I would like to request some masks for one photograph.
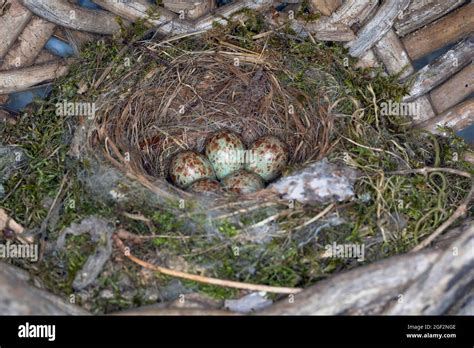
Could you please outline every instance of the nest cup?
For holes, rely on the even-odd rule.
[[[215,132],[224,129],[239,134],[248,148],[259,136],[274,135],[289,146],[289,168],[322,158],[329,149],[329,138],[331,123],[327,113],[328,104],[335,98],[334,81],[321,74],[315,79],[316,70],[309,71],[303,75],[309,84],[319,84],[320,95],[307,94],[302,90],[293,86],[287,72],[290,66],[280,54],[256,52],[224,42],[209,44],[209,38],[194,37],[192,49],[184,48],[185,42],[169,44],[143,43],[141,47],[129,53],[134,58],[145,49],[154,51],[153,57],[139,58],[127,76],[141,76],[132,81],[126,79],[121,75],[117,81],[109,82],[117,85],[99,98],[101,113],[99,120],[99,137],[111,144],[116,153],[129,154],[126,166],[136,174],[146,177],[151,182],[159,182],[171,185],[169,178],[169,163],[179,151],[194,150],[202,153],[207,139]],[[166,60],[158,59],[151,69],[147,63],[158,55],[170,58]]]

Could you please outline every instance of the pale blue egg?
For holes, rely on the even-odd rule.
[[[192,151],[185,151],[177,154],[171,161],[169,169],[170,178],[174,184],[182,188],[186,188],[194,182],[204,178],[215,179],[215,175],[212,166],[206,157],[199,153]]]
[[[239,135],[227,130],[222,130],[215,133],[207,140],[205,148],[205,153],[213,167],[218,179],[222,179],[228,175],[240,169],[243,169],[245,157],[245,146]]]
[[[245,169],[259,175],[264,180],[268,182],[273,180],[279,176],[283,168],[288,164],[289,154],[287,145],[275,136],[267,135],[256,140],[252,145],[247,152],[246,157]]]
[[[198,193],[213,192],[217,192],[222,191],[222,187],[219,181],[212,179],[207,178],[203,178],[196,181],[189,186],[188,190],[192,192]]]
[[[240,170],[227,176],[222,180],[222,184],[225,190],[235,193],[240,194],[248,194],[253,193],[260,190],[264,188],[264,183],[260,176],[256,174],[243,170]]]

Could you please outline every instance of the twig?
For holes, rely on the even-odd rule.
[[[254,210],[263,208],[268,207],[279,205],[278,203],[272,202],[268,202],[264,203],[251,206],[248,208],[244,208],[236,210],[230,213],[225,214],[213,217],[213,219],[217,220],[224,219],[237,215],[242,215],[240,214],[248,213]]]
[[[279,30],[283,29],[286,25],[282,25],[280,26],[268,31],[254,35],[252,38],[253,40],[257,40],[261,38],[266,37],[274,33]]]
[[[268,224],[268,223],[277,219],[283,214],[281,212],[276,214],[262,220],[257,223],[254,224],[245,228],[245,230],[250,230]]]
[[[133,220],[145,222],[150,222],[152,221],[144,216],[145,215],[139,214],[133,214],[126,212],[122,212],[122,215]]]
[[[122,240],[131,240],[135,242],[141,243],[143,239],[144,240],[157,238],[172,239],[190,239],[193,237],[191,236],[180,236],[160,234],[144,235],[139,235],[128,231],[124,229],[118,229],[116,232],[117,236]]]
[[[157,46],[161,46],[168,43],[192,36],[200,35],[206,32],[206,30],[201,30],[193,32],[187,33],[186,33],[174,36],[170,38],[159,42],[154,45],[155,47]]]
[[[229,247],[230,243],[229,241],[227,241],[217,244],[215,244],[212,246],[205,249],[197,250],[199,251],[192,251],[189,253],[182,255],[182,257],[195,257],[197,256],[206,254],[213,251],[221,250],[221,249]]]
[[[7,229],[9,229],[14,232],[15,236],[15,238],[19,240],[21,243],[26,244],[30,244],[34,242],[34,241],[33,237],[27,236],[29,237],[20,237],[22,236],[19,236],[25,232],[25,228],[21,225],[18,223],[6,213],[4,209],[0,208],[0,231]]]
[[[449,168],[426,167],[425,167],[424,168],[395,171],[385,173],[388,175],[402,175],[417,174],[421,174],[425,175],[429,173],[436,172],[443,172],[460,176],[463,176],[467,178],[472,178],[471,174],[467,172],[455,169]]]
[[[366,146],[362,144],[360,144],[348,138],[341,135],[341,137],[353,144],[360,147],[374,151],[378,152],[387,153],[397,158],[406,163],[407,163],[405,160],[396,154],[390,151],[384,150],[383,149]]]
[[[329,212],[335,205],[335,203],[333,203],[328,206],[322,211],[312,218],[301,225],[294,228],[295,232],[297,230],[299,230],[313,223],[318,220]]]
[[[226,213],[221,215],[214,216],[213,219],[216,220],[225,219],[233,216],[251,212],[251,211],[272,206],[286,205],[288,204],[285,200],[285,203],[281,202],[270,201],[266,202],[260,203],[247,207],[249,208],[243,208],[235,210],[230,213]],[[207,212],[223,210],[229,208],[240,205],[246,204],[250,201],[240,201],[236,202],[232,202],[225,204],[206,209]],[[191,215],[197,214],[201,214],[202,212],[199,211],[195,212],[189,212],[181,214],[177,217],[180,218],[185,217]]]
[[[253,291],[261,291],[273,293],[290,294],[294,294],[303,290],[299,288],[277,287],[239,282],[201,276],[173,270],[151,264],[132,255],[125,247],[123,243],[117,235],[113,235],[113,239],[116,244],[124,253],[126,257],[135,263],[147,269],[159,272],[163,274],[184,279],[186,279],[202,283],[220,286]]]
[[[68,178],[69,173],[67,171],[64,175],[57,193],[48,211],[47,215],[42,222],[40,227],[39,234],[40,250],[39,257],[38,261],[41,262],[44,254],[44,250],[46,245],[45,241],[47,236],[46,235],[46,231],[52,214],[55,209],[57,209],[57,204],[58,200],[62,200],[65,193],[65,191],[63,190]]]

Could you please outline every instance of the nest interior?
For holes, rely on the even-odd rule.
[[[336,101],[340,88],[337,81],[331,74],[315,67],[305,66],[296,54],[285,55],[270,47],[267,40],[248,48],[226,41],[212,32],[202,37],[192,37],[170,42],[142,42],[127,53],[127,59],[133,60],[127,74],[119,74],[116,80],[106,82],[117,86],[99,98],[101,137],[107,136],[122,153],[129,153],[131,165],[135,170],[160,179],[167,179],[168,164],[173,155],[182,150],[193,150],[202,151],[206,138],[216,130],[229,129],[241,135],[248,146],[258,137],[269,134],[277,136],[288,144],[290,151],[290,167],[324,157],[330,147],[331,122],[327,114],[328,105]],[[149,68],[149,57],[156,57],[156,66]],[[128,81],[132,74],[141,78],[135,82]],[[143,63],[139,60],[146,61],[145,74]],[[124,94],[124,86],[130,86]],[[148,57],[143,59],[144,51]],[[259,46],[266,43],[267,47]]]

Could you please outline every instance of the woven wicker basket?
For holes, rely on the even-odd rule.
[[[310,5],[323,15],[310,23],[292,22],[294,29],[309,33],[317,40],[344,42],[351,55],[357,59],[360,67],[383,66],[388,74],[398,75],[401,80],[413,80],[406,102],[417,102],[421,111],[413,120],[413,125],[439,134],[438,126],[445,125],[461,131],[474,123],[474,98],[470,97],[474,89],[474,67],[472,60],[474,53],[474,4],[461,0],[380,0],[311,0]],[[0,104],[7,104],[10,94],[26,91],[36,86],[47,83],[68,73],[68,61],[55,56],[44,48],[52,37],[67,42],[77,51],[85,43],[119,31],[115,17],[119,16],[128,21],[144,19],[164,34],[182,34],[210,29],[214,21],[223,22],[223,18],[245,8],[267,11],[275,5],[272,0],[251,0],[233,1],[218,8],[214,0],[164,0],[159,19],[146,19],[150,4],[144,0],[117,1],[113,0],[93,0],[102,10],[81,7],[66,0],[0,0]],[[380,264],[363,267],[307,290],[301,295],[299,305],[278,304],[267,312],[274,314],[334,314],[345,313],[438,314],[455,305],[457,300],[448,293],[436,293],[435,277],[447,267],[450,251],[432,250],[424,254],[414,254]],[[377,276],[383,280],[376,298],[363,290],[360,283]],[[417,71],[413,63],[447,46],[451,49]],[[469,224],[460,228],[463,236],[453,244],[462,251],[474,234],[473,228]],[[412,295],[406,304],[391,307],[390,301],[402,288]],[[333,296],[335,283],[339,284],[338,294],[347,300],[335,305]],[[425,306],[430,296],[438,296],[436,300],[445,306]],[[401,274],[396,283],[384,270]],[[442,275],[448,280],[456,276],[456,269]],[[421,266],[408,273],[402,272],[418,262]],[[0,217],[4,227],[8,225],[8,219]],[[354,295],[354,288],[359,290],[359,296]],[[285,1],[294,4],[300,1]],[[70,313],[78,313],[71,309]]]

